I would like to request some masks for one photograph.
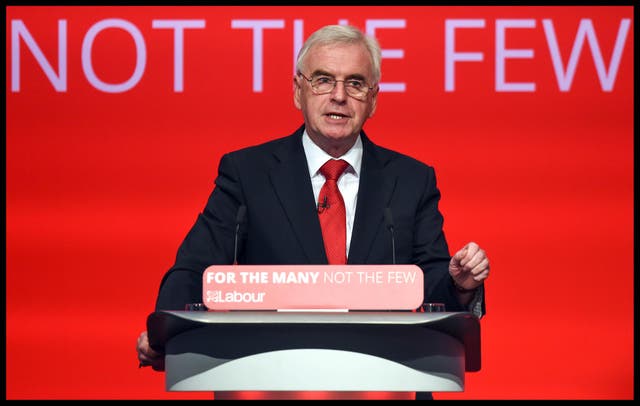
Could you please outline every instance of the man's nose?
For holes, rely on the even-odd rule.
[[[340,80],[341,81],[336,81],[335,85],[331,93],[332,94],[332,98],[336,100],[337,101],[343,101],[346,99],[347,95],[346,89],[344,81]]]

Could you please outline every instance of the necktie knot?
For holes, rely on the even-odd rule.
[[[349,165],[345,160],[341,160],[329,159],[320,169],[320,171],[324,177],[328,180],[337,180],[346,169]]]

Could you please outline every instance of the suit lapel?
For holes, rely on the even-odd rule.
[[[274,166],[270,173],[270,179],[292,227],[303,249],[311,264],[318,264],[327,263],[323,243],[321,230],[318,218],[306,159],[301,139],[303,127],[291,136],[287,140],[274,154],[280,165]]]
[[[383,152],[376,146],[362,132],[363,150],[363,155],[360,182],[359,186],[356,211],[348,260],[348,264],[358,264],[365,263],[371,249],[374,240],[383,225],[384,209],[388,206],[396,181],[396,177],[385,174],[384,167],[387,160]]]

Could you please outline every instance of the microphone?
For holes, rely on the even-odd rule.
[[[245,223],[246,217],[246,205],[240,205],[237,212],[236,221],[236,225],[234,243],[234,256],[233,265],[237,265],[237,257],[238,243],[239,231],[241,224]]]
[[[326,195],[325,194],[323,201],[318,203],[317,209],[318,213],[322,213],[324,210],[329,208],[330,206],[328,203],[328,199]]]
[[[387,227],[389,230],[391,235],[392,255],[392,264],[396,265],[396,259],[394,231],[394,225],[391,208],[387,207],[384,211],[385,222]]]

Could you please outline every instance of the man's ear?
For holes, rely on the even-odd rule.
[[[301,110],[301,92],[302,90],[299,81],[300,80],[298,76],[294,75],[293,79],[294,93],[294,104],[297,109]]]

